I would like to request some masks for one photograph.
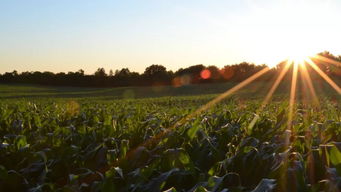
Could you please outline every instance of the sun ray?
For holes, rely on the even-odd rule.
[[[313,86],[311,78],[307,70],[305,63],[304,62],[301,66],[300,64],[300,68],[299,68],[301,73],[300,73],[303,78],[303,82],[304,81],[307,83],[308,87],[309,90],[311,95],[313,98],[313,102],[319,106],[319,102],[318,99],[314,86]]]
[[[158,142],[174,129],[179,126],[185,123],[190,119],[196,116],[202,112],[207,110],[215,105],[221,101],[252,82],[270,70],[268,67],[258,72],[232,88],[228,90],[190,114],[182,118],[170,127],[146,141],[134,149],[128,152],[126,156],[122,159],[119,159],[111,165],[106,166],[99,170],[99,172],[103,173],[109,169],[110,167],[118,165],[120,162],[130,158],[143,147],[149,146]],[[257,111],[259,113],[266,105],[269,102],[280,83],[289,69],[292,63],[294,67],[293,71],[293,75],[291,84],[289,106],[289,110],[287,127],[286,136],[286,141],[287,147],[289,144],[290,136],[293,134],[292,125],[294,111],[294,107],[296,95],[297,80],[299,63],[296,61],[288,61],[284,68],[267,94],[260,107]],[[304,76],[308,83],[308,86],[312,94],[316,96],[316,93],[312,85],[310,76],[306,70],[305,66],[301,65]],[[320,70],[319,74],[329,83],[337,90],[339,90],[338,86],[327,76]],[[86,183],[95,180],[98,175],[92,175],[92,177],[86,179]],[[257,120],[256,116],[250,124],[252,128]],[[312,66],[315,70],[319,70],[316,65],[315,68]],[[308,62],[313,62],[308,60],[307,62],[311,65],[314,65]]]
[[[293,70],[292,77],[290,94],[289,107],[288,119],[287,124],[287,128],[285,132],[284,131],[285,147],[287,148],[286,150],[288,153],[289,149],[290,139],[292,137],[293,133],[293,129],[292,125],[294,108],[296,93],[297,80],[298,70],[298,64],[300,64],[296,61],[292,61],[293,65]],[[288,161],[288,155],[286,154],[283,161],[286,162],[284,165],[285,167],[283,170],[283,177],[282,183],[285,184],[281,186],[284,187],[287,183],[287,179],[286,181],[287,176],[288,176],[286,171],[284,170],[287,170],[288,165],[286,164]]]
[[[112,167],[116,166],[121,162],[126,160],[130,158],[139,151],[141,150],[141,147],[145,147],[149,146],[158,142],[174,129],[179,126],[186,122],[200,113],[212,107],[222,100],[239,90],[252,82],[270,70],[269,66],[259,71],[240,83],[223,93],[211,101],[201,107],[192,113],[182,118],[174,124],[160,133],[154,136],[141,144],[135,148],[127,152],[126,156],[124,158],[120,158],[115,161],[111,164],[103,167],[99,169],[96,173],[97,174],[92,174],[84,179],[83,182],[86,183],[90,183],[99,178],[101,176],[97,173],[99,173],[103,174]]]
[[[306,126],[305,127],[305,138],[306,142],[310,143],[312,139],[311,133],[312,131],[310,126],[309,117],[311,116],[312,110],[317,110],[320,108],[320,104],[317,96],[316,93],[315,87],[313,86],[311,78],[307,69],[306,62],[305,60],[304,63],[300,65],[299,70],[300,71],[300,75],[302,78],[302,82],[304,86],[304,88],[309,90],[310,94],[311,97],[308,99],[313,99],[313,104],[316,104],[317,108],[313,108],[308,104],[307,99],[309,98],[303,98],[303,102],[306,104],[303,106],[307,113],[303,113],[303,122]],[[307,158],[309,163],[307,164],[308,170],[309,168],[308,178],[310,182],[314,181],[315,175],[315,170],[314,166],[312,166],[314,163],[314,158],[312,154],[313,152],[312,148],[308,148],[308,154]]]
[[[196,116],[202,112],[207,110],[215,105],[222,100],[231,95],[242,88],[249,84],[270,70],[270,68],[266,67],[248,78],[230,89],[220,95],[206,104],[202,106],[192,113],[184,117],[178,121],[170,127],[166,129],[162,132],[152,138],[151,138],[140,145],[141,146],[148,146],[156,143],[165,136],[173,129],[177,127],[182,125],[190,119]],[[134,153],[133,149],[130,153]]]
[[[248,127],[248,130],[250,130],[252,129],[259,118],[258,114],[261,112],[268,103],[272,97],[272,96],[276,90],[278,86],[284,77],[288,70],[291,64],[289,61],[287,61],[285,66],[282,70],[269,91],[267,94],[260,107],[257,109],[256,114],[252,121],[251,122]]]
[[[297,61],[292,61],[294,60],[290,61],[289,60],[290,64],[293,64],[293,70],[291,84],[290,92],[289,105],[288,117],[287,124],[287,128],[285,132],[284,133],[285,145],[287,153],[289,151],[290,139],[292,136],[294,131],[292,125],[293,118],[294,108],[296,93],[297,80],[298,72],[298,68],[299,62]],[[285,171],[284,170],[287,170],[288,155],[286,154],[283,161],[287,163],[284,164],[285,168],[283,170],[283,178],[282,183],[285,184],[281,187],[284,187],[287,183],[287,179],[286,181],[287,176],[287,172]]]
[[[217,103],[244,87],[252,82],[270,70],[269,66],[259,71],[245,80],[220,95],[200,108],[194,112],[194,116],[195,115],[204,111],[215,105]]]
[[[227,97],[233,94],[237,91],[249,84],[270,70],[268,67],[267,67],[251,76],[242,82],[233,87],[199,108],[193,112],[182,118],[174,124],[166,129],[160,133],[149,139],[144,142],[137,147],[129,151],[125,157],[117,159],[116,161],[111,164],[101,168],[96,172],[103,173],[114,166],[118,166],[120,162],[125,161],[133,156],[144,148],[157,143],[162,139],[168,135],[172,130],[185,123],[192,118],[205,111],[209,109]],[[285,75],[288,71],[293,62],[293,69],[291,86],[290,91],[289,108],[286,135],[285,137],[287,146],[289,146],[290,137],[293,135],[293,130],[292,126],[294,111],[295,100],[296,98],[297,81],[299,66],[300,65],[303,77],[307,83],[312,95],[317,98],[316,93],[309,75],[304,64],[299,64],[297,61],[287,61],[285,66],[277,78],[267,94],[260,107],[257,111],[257,114],[269,103],[274,93],[283,79]],[[341,93],[340,88],[322,71],[309,59],[306,61],[339,93]],[[86,178],[85,181],[87,183],[91,182],[100,176],[98,173]],[[256,121],[257,121],[257,117],[254,118],[248,127],[253,127]]]
[[[325,79],[326,82],[337,91],[338,94],[341,94],[341,88],[329,77],[309,58],[305,60],[307,61],[307,63],[324,79]]]
[[[298,67],[298,63],[296,62],[294,62],[293,66],[294,66],[293,70],[293,74],[292,79],[290,93],[289,107],[288,122],[287,126],[288,130],[292,130],[292,124],[294,108],[296,93],[297,81]]]
[[[327,62],[328,63],[333,64],[337,66],[341,66],[341,62],[336,61],[326,57],[320,55],[316,55],[312,58],[315,58],[321,61]]]
[[[308,105],[308,100],[311,99],[312,96],[309,90],[306,79],[303,77],[302,73],[298,72],[300,73],[298,73],[300,78],[301,78],[301,83],[302,87],[301,85],[300,89],[302,104],[304,104],[304,107],[307,103]],[[299,70],[300,71],[301,71],[300,67]]]

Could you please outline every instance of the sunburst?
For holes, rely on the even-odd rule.
[[[251,130],[258,120],[259,114],[270,101],[273,95],[292,65],[293,71],[291,82],[290,95],[289,99],[288,114],[286,143],[289,147],[289,137],[294,134],[293,129],[293,125],[294,109],[296,97],[298,74],[302,75],[302,80],[306,82],[308,88],[315,102],[318,103],[318,99],[313,85],[309,74],[307,71],[307,64],[313,68],[338,94],[341,94],[341,90],[339,86],[326,74],[317,66],[311,58],[302,54],[297,54],[289,56],[284,68],[280,72],[274,83],[265,97],[261,105],[256,112],[256,115],[250,123],[248,128]],[[192,113],[181,119],[177,122],[167,129],[151,138],[140,145],[134,149],[128,152],[124,159],[117,159],[117,161],[112,164],[102,168],[97,172],[104,173],[112,167],[116,166],[120,161],[128,159],[132,157],[135,153],[139,151],[140,147],[149,145],[157,143],[162,139],[167,136],[169,132],[181,125],[182,125],[190,119],[207,110],[217,104],[221,101],[227,97],[231,95],[265,74],[271,69],[267,67],[262,70],[256,73],[240,83],[228,90],[206,104],[202,106]],[[315,58],[328,63],[336,65],[341,65],[341,63],[322,56],[312,56]],[[98,174],[89,177],[85,179],[85,182],[88,183],[98,178]]]

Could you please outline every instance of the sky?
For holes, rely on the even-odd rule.
[[[91,0],[0,0],[0,73],[16,70],[20,72],[25,71],[45,71],[60,72],[75,71],[82,69],[89,74],[93,73],[97,68],[102,67],[109,71],[128,67],[132,71],[143,72],[146,67],[152,64],[161,64],[171,71],[197,64],[214,65],[220,67],[245,61],[257,64],[267,64],[272,66],[289,57],[305,55],[310,55],[327,50],[336,55],[341,55],[341,27],[339,19],[341,18],[341,1],[335,0],[182,0]]]

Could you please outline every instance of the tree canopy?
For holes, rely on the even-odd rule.
[[[181,68],[174,72],[169,70],[164,66],[160,64],[152,64],[145,69],[144,73],[140,74],[136,72],[132,72],[127,68],[118,69],[113,72],[112,68],[107,75],[105,68],[99,68],[92,74],[85,74],[83,69],[73,72],[66,73],[62,72],[58,73],[33,71],[32,73],[28,71],[19,73],[15,70],[11,72],[0,74],[0,83],[9,83],[32,84],[55,86],[72,86],[95,87],[109,87],[132,86],[158,86],[165,85],[182,86],[190,84],[213,83],[230,82],[239,82],[244,80],[259,71],[267,67],[266,65],[257,65],[247,62],[243,62],[238,64],[229,65],[219,68],[213,65],[207,66],[200,64],[185,68]],[[341,56],[336,56],[327,51],[316,54],[325,58],[324,60],[312,59],[320,69],[333,79],[341,79]],[[260,81],[266,81],[277,76],[285,65],[286,61],[279,63],[276,67],[271,69],[267,74],[256,80]],[[307,65],[307,69],[313,81],[318,81],[322,79],[316,74],[312,68]],[[289,80],[291,76],[290,69],[285,79]]]

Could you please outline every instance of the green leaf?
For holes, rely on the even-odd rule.
[[[164,192],[177,192],[177,190],[173,187],[172,187],[168,189],[163,191]]]
[[[188,155],[183,151],[181,151],[179,155],[179,159],[181,162],[181,163],[185,165],[189,163],[190,161],[190,159]]]
[[[23,148],[24,147],[28,145],[27,142],[26,137],[22,135],[19,135],[16,139],[16,143],[17,149]]]
[[[197,122],[193,124],[191,128],[188,129],[187,134],[191,140],[192,139],[195,137],[195,136],[197,132],[201,127],[200,123],[198,120]]]
[[[129,140],[123,140],[121,141],[120,152],[120,157],[123,158],[125,157],[127,152],[129,149]]]
[[[250,191],[253,192],[271,192],[275,187],[276,186],[275,181],[274,179],[262,179],[261,181],[254,190]]]
[[[333,165],[336,166],[340,164],[341,164],[341,153],[339,149],[335,146],[333,146],[330,150],[329,155],[330,153],[330,160]]]
[[[175,168],[167,172],[163,173],[157,177],[150,180],[148,184],[145,187],[146,191],[158,191],[162,190],[162,187],[165,183],[168,178],[169,177],[176,172],[180,170],[177,168]]]
[[[208,192],[208,191],[205,187],[201,186],[200,186],[196,188],[195,189],[193,192]]]
[[[121,168],[117,167],[114,168],[116,172],[120,175],[121,178],[123,178],[123,172]]]

